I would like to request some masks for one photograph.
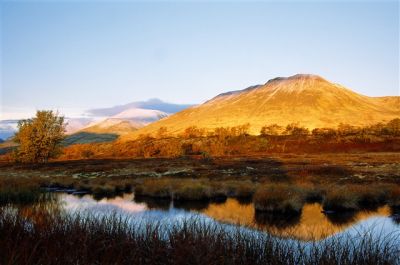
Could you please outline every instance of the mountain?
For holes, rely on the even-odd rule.
[[[105,119],[98,122],[93,123],[82,129],[81,131],[85,132],[96,133],[111,133],[119,135],[122,135],[130,133],[151,123],[159,120],[168,116],[168,114],[164,112],[157,110],[135,108],[131,108],[123,111],[115,115]]]
[[[15,133],[17,129],[18,120],[0,120],[0,138],[5,139],[7,139],[13,136]]]
[[[94,119],[92,118],[82,117],[84,118],[66,118],[65,121],[67,123],[66,130],[66,134],[72,134],[80,130],[85,127],[94,122]]]
[[[187,104],[177,104],[169,103],[162,101],[158,99],[150,99],[145,101],[134,102],[122,105],[120,105],[108,108],[103,108],[93,109],[87,110],[87,114],[91,116],[112,116],[127,110],[130,109],[145,109],[158,110],[162,112],[168,113],[170,114],[178,112],[194,105]]]
[[[82,123],[83,119],[79,120],[73,120],[77,126],[72,126],[74,130],[67,130],[67,132],[86,132],[100,134],[108,134],[125,135],[137,130],[151,123],[166,117],[171,113],[175,113],[193,105],[167,103],[157,99],[149,99],[151,100],[130,103],[109,108],[92,109],[85,112],[88,116],[85,121],[87,123]],[[103,117],[102,119],[98,120],[98,117]],[[91,122],[87,122],[87,120],[91,120]]]
[[[388,96],[386,97],[376,97],[375,100],[381,104],[382,104],[390,108],[392,108],[398,111],[400,111],[400,98],[399,96],[393,97]]]
[[[167,118],[149,125],[139,130],[134,134],[124,138],[126,140],[134,138],[143,133],[153,134],[161,127],[166,127],[170,133],[180,133],[190,126],[196,126],[210,130],[219,127],[233,126],[250,123],[250,133],[258,135],[262,126],[275,123],[282,126],[292,123],[297,123],[310,129],[318,127],[335,127],[342,123],[361,126],[382,122],[386,122],[392,119],[400,117],[400,97],[369,97],[354,92],[338,84],[332,83],[317,75],[298,74],[293,76],[275,78],[262,85],[253,86],[242,90],[223,93],[200,105],[192,107],[172,115]]]

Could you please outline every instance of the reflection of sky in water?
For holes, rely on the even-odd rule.
[[[149,221],[163,223],[169,225],[173,225],[181,223],[181,221],[192,218],[200,218],[204,222],[214,222],[214,220],[228,224],[239,224],[244,225],[250,228],[255,228],[266,231],[273,235],[294,238],[307,241],[312,239],[326,241],[345,235],[362,239],[364,235],[369,234],[373,237],[384,237],[395,233],[398,237],[400,233],[400,226],[389,217],[390,213],[390,209],[386,206],[381,207],[374,211],[362,211],[354,214],[351,218],[344,222],[335,223],[335,220],[329,218],[321,213],[321,206],[318,204],[310,204],[305,206],[301,216],[291,223],[282,225],[276,225],[276,218],[272,215],[272,220],[260,220],[255,217],[254,208],[252,204],[240,204],[236,199],[229,199],[223,203],[210,203],[203,208],[192,211],[186,209],[175,208],[168,201],[156,208],[154,202],[135,202],[133,199],[133,194],[126,194],[121,197],[109,199],[104,199],[97,201],[90,195],[79,197],[72,195],[60,194],[60,201],[64,209],[70,213],[80,212],[92,214],[99,216],[105,216],[114,213],[130,218],[137,223]],[[230,229],[237,229],[236,226],[225,226]]]
[[[136,222],[145,221],[157,221],[161,222],[166,220],[173,221],[193,217],[197,215],[186,211],[174,208],[170,208],[167,210],[150,210],[145,203],[137,203],[133,201],[133,194],[126,194],[121,197],[117,197],[110,199],[105,198],[97,201],[90,195],[86,195],[82,197],[71,195],[62,194],[60,197],[63,208],[68,212],[73,213],[77,212],[88,213],[100,216],[107,215],[111,213],[116,213],[126,217],[134,217]]]
[[[70,195],[62,195],[62,202],[64,209],[72,211],[82,210],[100,211],[123,211],[133,213],[142,212],[148,209],[144,203],[137,204],[133,202],[133,194],[126,194],[122,197],[118,197],[110,199],[105,198],[99,201],[94,200],[92,196],[88,195],[81,197]]]
[[[376,235],[382,237],[386,237],[391,235],[395,232],[400,235],[400,226],[394,223],[390,218],[384,217],[371,217],[361,221],[347,229],[341,232],[345,235],[349,235],[352,237],[358,238],[367,233],[372,235]]]

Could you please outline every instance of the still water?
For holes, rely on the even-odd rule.
[[[302,241],[318,241],[334,236],[339,236],[343,234],[350,235],[357,237],[367,232],[378,237],[387,235],[400,234],[400,216],[387,206],[382,206],[373,210],[342,214],[323,214],[321,205],[317,203],[306,204],[300,215],[290,217],[256,213],[252,203],[229,198],[225,201],[219,202],[192,202],[180,203],[167,200],[159,200],[147,198],[135,198],[133,193],[121,195],[114,198],[105,198],[97,200],[90,195],[74,195],[62,193],[57,193],[57,206],[68,213],[84,212],[97,215],[120,214],[141,221],[174,222],[182,219],[194,217],[221,223],[233,225],[239,225],[274,235],[279,237],[296,239]]]

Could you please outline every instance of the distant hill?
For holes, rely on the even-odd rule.
[[[94,119],[92,118],[87,117],[75,118],[68,118],[68,116],[65,120],[66,124],[67,122],[66,130],[66,134],[72,134],[80,130],[85,127],[94,122]]]
[[[95,133],[109,133],[113,134],[122,135],[130,133],[139,129],[151,123],[159,120],[168,116],[168,114],[164,112],[157,110],[134,108],[130,108],[132,109],[127,109],[111,117],[89,125],[80,131]]]
[[[153,134],[161,127],[166,127],[170,133],[180,133],[190,126],[196,126],[210,130],[219,127],[233,126],[250,123],[250,132],[257,135],[263,125],[276,124],[283,126],[293,122],[311,129],[318,127],[336,127],[341,123],[345,123],[358,126],[363,126],[380,122],[386,122],[392,119],[400,117],[400,97],[396,96],[390,97],[369,97],[354,92],[338,84],[332,83],[317,75],[309,75],[299,74],[289,77],[280,77],[270,80],[263,85],[253,86],[243,90],[229,92],[221,94],[203,104],[184,110],[138,130],[133,134],[122,138],[128,140],[136,137],[140,134],[148,133]]]
[[[2,155],[6,153],[10,152],[15,149],[18,145],[17,143],[13,142],[13,140],[9,138],[10,139],[5,140],[2,142],[0,142],[0,155]]]
[[[6,140],[11,137],[15,134],[18,122],[18,120],[0,120],[0,138],[4,140]]]

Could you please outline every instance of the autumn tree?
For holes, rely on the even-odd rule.
[[[396,136],[400,135],[400,119],[398,118],[396,118],[387,123],[386,127],[388,131],[391,135],[395,135]]]
[[[29,119],[18,121],[18,131],[13,140],[19,144],[14,154],[16,161],[27,163],[46,163],[51,158],[57,157],[61,152],[61,143],[64,138],[65,126],[64,117],[60,116],[52,111],[42,110],[44,111],[37,111],[36,117]]]
[[[187,128],[186,128],[182,135],[185,138],[193,138],[202,137],[204,136],[206,131],[202,128],[198,128],[197,126],[191,126]]]
[[[167,137],[168,133],[168,129],[165,127],[163,126],[159,128],[157,132],[156,137],[160,139],[165,138]]]
[[[277,124],[273,124],[271,125],[267,125],[262,127],[260,131],[260,135],[263,136],[276,136],[280,135],[283,131],[284,130],[282,126],[280,126]]]
[[[347,124],[340,123],[337,130],[338,134],[342,136],[353,136],[358,134],[359,128],[356,127],[351,125]]]
[[[244,124],[232,127],[231,130],[231,136],[244,136],[249,134],[250,125],[251,124],[247,123],[245,124]]]
[[[286,134],[294,136],[305,136],[309,134],[309,130],[307,128],[297,125],[299,124],[293,123],[288,125],[287,124],[285,131]]]
[[[316,128],[312,130],[312,135],[319,138],[327,139],[331,139],[336,137],[336,130],[331,128]]]
[[[218,127],[214,129],[213,135],[216,136],[219,141],[225,140],[226,138],[230,136],[230,128],[220,127]]]

